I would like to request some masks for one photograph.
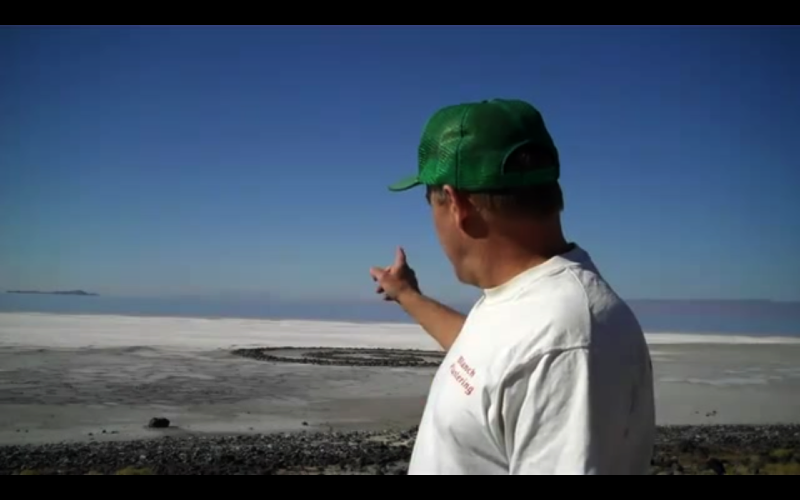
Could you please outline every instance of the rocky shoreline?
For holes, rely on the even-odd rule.
[[[232,352],[236,356],[265,362],[278,363],[304,364],[320,366],[373,367],[405,368],[438,368],[444,359],[443,352],[402,349],[337,348],[329,348],[315,347],[309,348],[287,347],[272,348],[239,349]]]
[[[656,450],[652,464],[652,474],[657,475],[800,475],[800,425],[763,425],[759,426],[677,426],[660,428],[656,444]]]
[[[144,441],[12,446],[0,447],[0,475],[325,475],[405,475],[417,430],[403,432],[309,433],[215,437],[164,438]],[[800,475],[800,425],[782,426],[688,426],[660,428],[652,466],[653,475]]]

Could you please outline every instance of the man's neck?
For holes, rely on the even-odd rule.
[[[521,274],[550,260],[555,257],[569,252],[575,248],[576,244],[567,242],[565,237],[561,236],[544,245],[538,245],[534,248],[511,245],[499,245],[492,251],[488,251],[483,255],[478,287],[485,290],[498,287],[510,281]]]

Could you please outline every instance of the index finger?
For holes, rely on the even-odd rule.
[[[406,265],[407,261],[407,257],[405,251],[402,247],[398,247],[396,253],[394,265],[398,267],[402,267]]]

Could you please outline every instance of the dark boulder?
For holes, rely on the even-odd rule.
[[[168,419],[162,418],[154,418],[149,421],[148,427],[152,429],[165,429],[170,427],[171,423]]]
[[[724,464],[719,460],[715,458],[710,458],[707,463],[707,468],[712,471],[717,475],[721,476],[726,474],[726,469]]]

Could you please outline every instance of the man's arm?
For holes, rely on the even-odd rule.
[[[447,351],[451,348],[462,329],[466,320],[466,316],[428,297],[417,291],[410,290],[398,296],[397,301],[402,308],[430,335]]]
[[[603,473],[604,469],[599,451],[601,447],[596,435],[596,426],[593,389],[590,382],[588,353],[584,348],[555,351],[541,355],[523,365],[511,370],[501,391],[502,403],[501,407],[504,439],[510,475],[594,475]]]
[[[384,300],[396,301],[413,319],[446,350],[450,349],[461,331],[466,320],[466,316],[422,294],[414,271],[408,266],[405,251],[398,247],[393,265],[387,268],[372,267],[370,271],[373,279],[378,283],[377,293],[384,295]]]

